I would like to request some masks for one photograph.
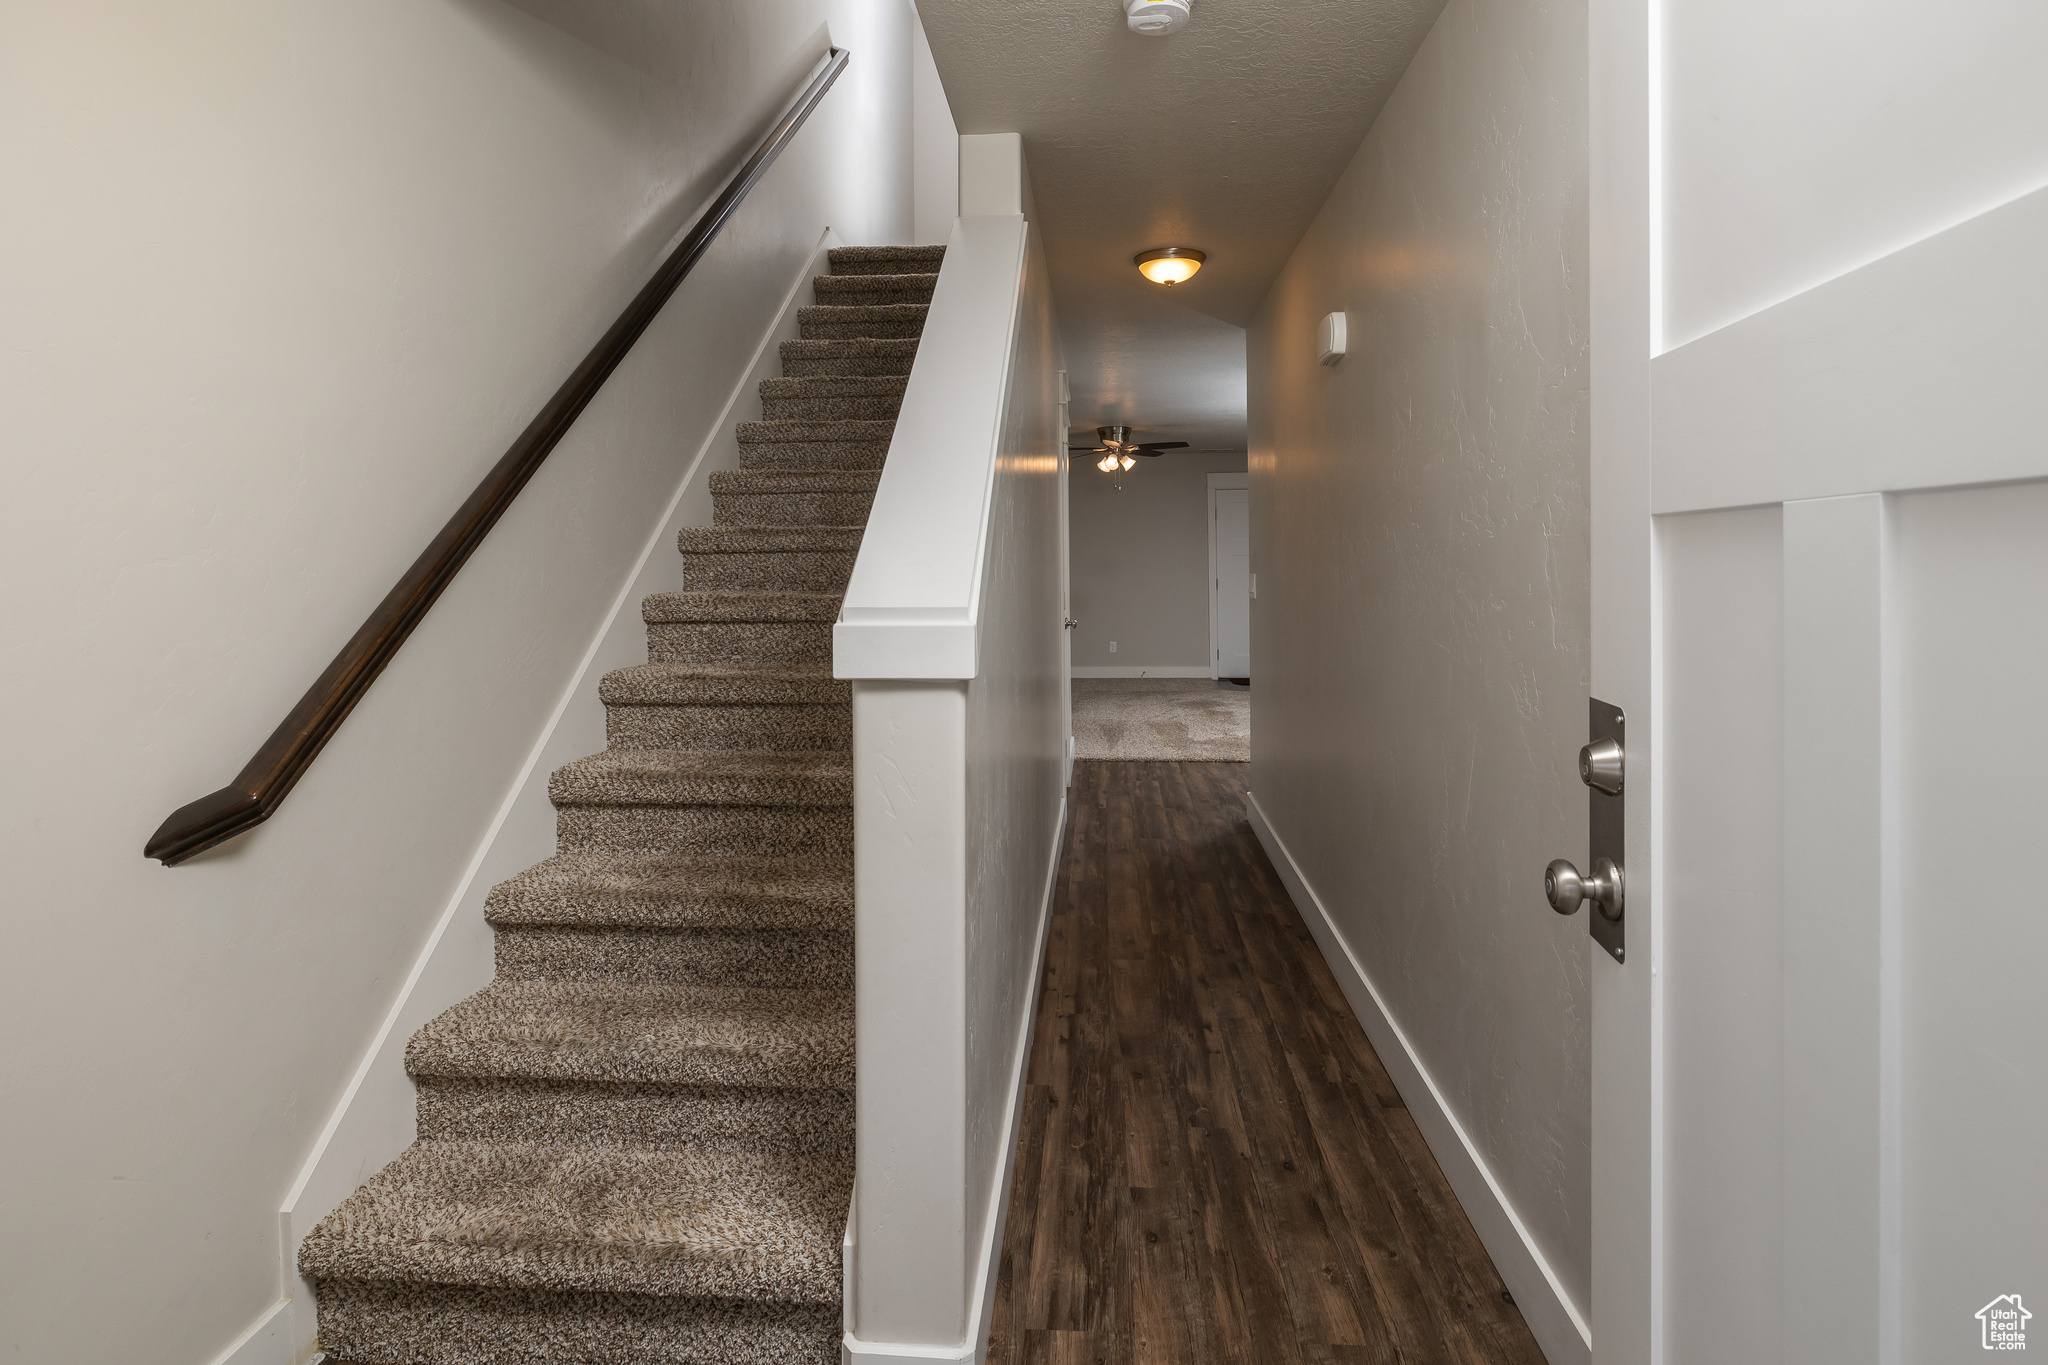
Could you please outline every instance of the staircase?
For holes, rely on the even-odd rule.
[[[740,426],[741,469],[711,474],[715,524],[681,532],[687,590],[645,600],[650,662],[603,678],[609,747],[552,774],[559,852],[491,892],[486,914],[496,933],[496,980],[419,1031],[406,1052],[418,1089],[418,1141],[307,1235],[298,1263],[318,1293],[321,1343],[330,1360],[366,1365],[500,1365],[528,1361],[629,1365],[839,1361],[842,1239],[853,1175],[853,893],[850,686],[831,677],[831,629],[857,553],[944,248],[835,249],[776,378],[762,384],[763,420]]]

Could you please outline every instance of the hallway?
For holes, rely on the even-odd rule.
[[[1242,803],[1248,764],[1195,763],[1077,763],[1030,1068],[989,1357],[997,1365],[1153,1362],[1540,1362],[1544,1359],[1247,824]]]

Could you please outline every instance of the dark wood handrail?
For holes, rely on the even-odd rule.
[[[846,67],[848,52],[834,47],[821,68],[714,199],[651,278],[229,786],[180,808],[167,818],[145,845],[145,855],[172,866],[257,826],[271,816],[468,559],[603,385]]]

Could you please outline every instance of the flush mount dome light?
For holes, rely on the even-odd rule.
[[[1132,32],[1147,36],[1167,36],[1185,27],[1190,19],[1193,0],[1124,0],[1127,26]]]
[[[1169,286],[1188,280],[1199,270],[1206,259],[1206,254],[1198,249],[1179,247],[1164,247],[1140,253],[1133,259],[1137,267],[1149,281]]]

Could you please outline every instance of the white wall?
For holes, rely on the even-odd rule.
[[[0,137],[7,138],[0,396],[11,422],[0,538],[10,636],[0,690],[10,725],[0,1036],[10,1116],[0,1146],[0,1353],[27,1359],[211,1359],[281,1294],[277,1210],[702,442],[828,225],[849,243],[907,241],[911,228],[910,10],[898,0],[794,0],[778,6],[470,0],[267,6],[236,0],[170,13],[102,2],[9,9],[0,22]],[[145,862],[139,848],[165,814],[231,776],[615,314],[678,231],[830,43],[851,49],[852,65],[801,137],[271,823],[181,869]]]
[[[942,244],[948,239],[954,218],[959,215],[959,134],[922,26],[913,27],[913,62],[912,67],[914,194],[912,241],[918,245]]]
[[[1066,663],[1062,618],[1060,360],[1042,249],[1019,214],[968,214],[956,224],[858,563],[835,632],[835,675],[853,679],[858,970],[859,1156],[852,1223],[846,1348],[856,1360],[979,1360],[986,1346],[1030,1026],[1063,819]]]
[[[1440,1099],[1446,1123],[1430,1136],[1447,1171],[1473,1170],[1481,1183],[1459,1190],[1552,1359],[1585,1357],[1567,1306],[1583,1316],[1589,1297],[1588,941],[1583,920],[1553,916],[1537,890],[1547,860],[1583,854],[1587,805],[1573,763],[1586,726],[1589,592],[1585,167],[1586,26],[1581,0],[1451,1],[1259,312],[1250,339],[1254,671],[1257,675],[1252,792],[1374,989],[1414,1057],[1417,1115]],[[1348,312],[1351,352],[1333,368],[1315,363],[1317,319],[1334,309]],[[1531,1302],[1545,1269],[1568,1304]],[[1443,1136],[1461,1128],[1470,1152],[1448,1150]]]
[[[1068,686],[1058,554],[1063,425],[1058,421],[1060,352],[1043,242],[1034,232],[1029,242],[1001,444],[988,516],[988,566],[982,600],[980,669],[966,690],[966,831],[968,846],[966,916],[966,1169],[969,1200],[965,1242],[966,1302],[980,1309],[984,1328],[993,1286],[1000,1250],[1000,1203],[1008,1196],[1029,1031],[1041,975],[1039,962],[1063,825]]]
[[[1131,470],[1109,475],[1095,469],[1092,455],[1074,454],[1069,477],[1072,614],[1081,624],[1072,631],[1075,669],[1176,669],[1202,677],[1210,674],[1208,473],[1244,471],[1245,454],[1181,452],[1138,461]]]

